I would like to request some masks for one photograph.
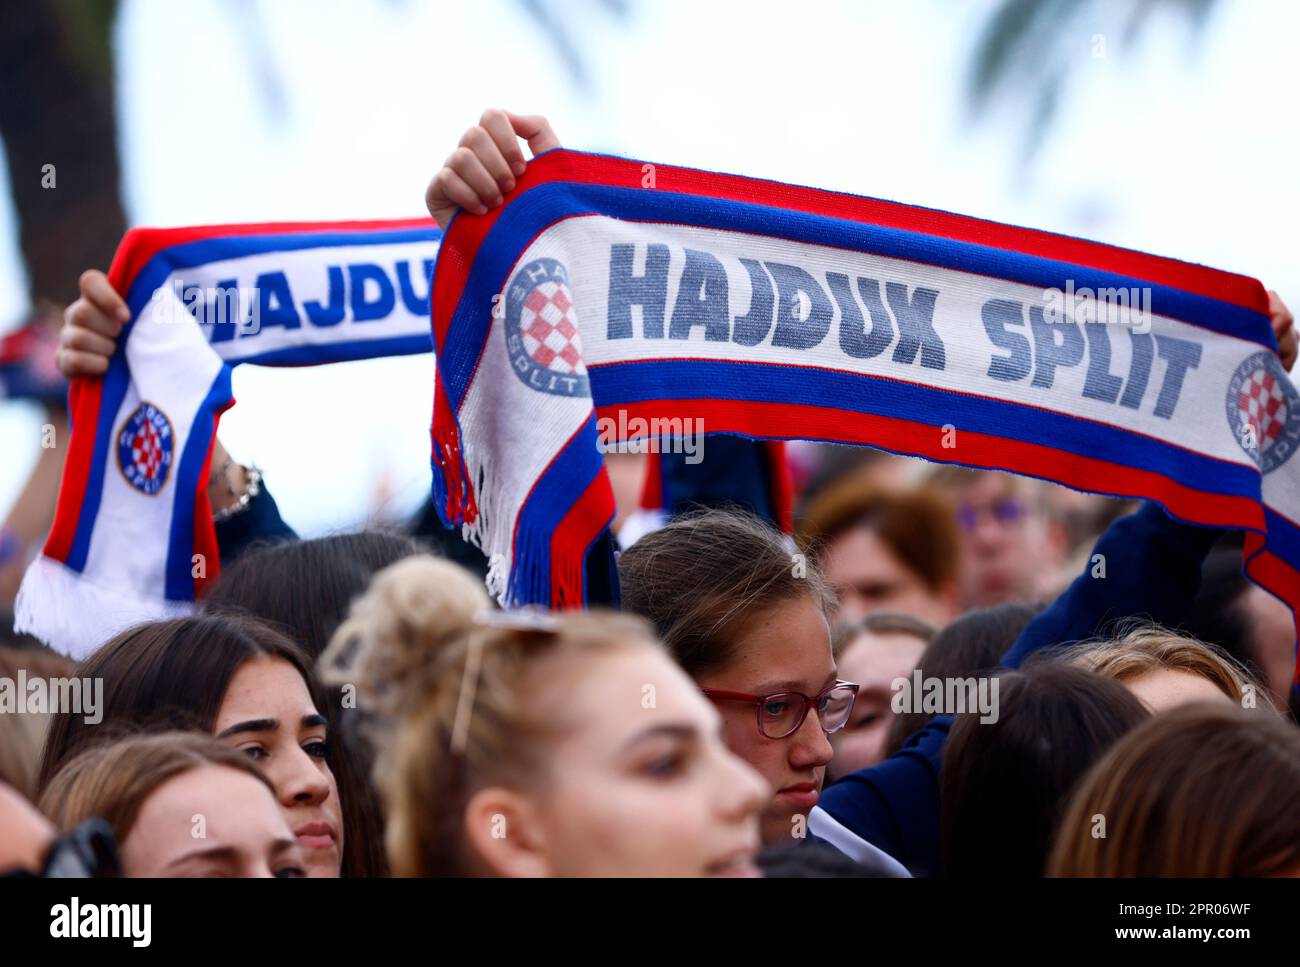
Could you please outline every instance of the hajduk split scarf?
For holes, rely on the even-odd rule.
[[[572,607],[584,603],[583,559],[615,509],[598,444],[612,426],[635,426],[650,436],[703,423],[704,432],[869,445],[912,456],[1039,477],[1085,491],[1155,500],[1185,522],[1246,530],[1245,572],[1296,610],[1300,594],[1300,401],[1278,359],[1263,287],[1254,279],[1103,244],[868,198],[740,177],[557,149],[535,159],[503,206],[483,216],[458,215],[447,232],[434,276],[432,320],[438,365],[433,430],[434,495],[441,514],[489,555],[491,589],[507,603]]]
[[[130,231],[118,249],[108,277],[132,312],[104,377],[74,379],[69,396],[72,433],[53,526],[42,553],[28,568],[16,604],[17,627],[78,658],[110,635],[136,622],[189,613],[205,585],[217,578],[220,563],[207,487],[212,446],[221,414],[232,405],[231,369],[240,363],[297,366],[431,351],[428,324],[430,280],[440,232],[431,220],[239,225]]]

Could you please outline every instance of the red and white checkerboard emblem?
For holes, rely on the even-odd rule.
[[[567,374],[582,375],[587,373],[581,356],[581,346],[573,308],[572,297],[567,285],[557,281],[546,281],[533,288],[524,301],[520,316],[520,325],[524,346],[530,357],[542,366]]]
[[[165,484],[173,457],[173,434],[169,419],[155,405],[146,402],[141,404],[126,420],[117,437],[117,453],[119,465],[124,477],[131,486],[150,496],[157,494]]]
[[[583,359],[578,321],[568,274],[563,264],[552,258],[542,257],[528,263],[515,272],[506,290],[505,341],[512,368],[518,377],[532,389],[556,395],[580,397],[590,396],[588,375]]]
[[[133,465],[148,478],[154,478],[160,473],[162,462],[162,449],[159,434],[155,427],[146,422],[137,431],[131,443]]]
[[[1285,428],[1289,413],[1286,396],[1281,382],[1268,370],[1259,369],[1245,378],[1238,396],[1238,412],[1243,422],[1255,428],[1259,447],[1266,450]]]
[[[1268,350],[1252,354],[1240,364],[1229,382],[1227,397],[1227,412],[1229,424],[1242,447],[1259,465],[1262,472],[1268,473],[1288,460],[1300,446],[1300,399],[1275,354]]]

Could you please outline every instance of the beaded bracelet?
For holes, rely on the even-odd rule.
[[[246,511],[252,500],[259,495],[262,476],[261,471],[254,466],[245,468],[247,482],[244,492],[238,496],[236,503],[213,513],[214,523],[220,523]]]

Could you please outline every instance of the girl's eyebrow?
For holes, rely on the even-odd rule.
[[[781,681],[767,684],[758,689],[754,690],[755,694],[764,695],[785,692],[801,692],[804,687],[804,682],[794,681]],[[815,693],[829,687],[838,680],[838,670],[830,673],[821,688],[814,689],[810,694]]]
[[[632,736],[624,745],[624,749],[630,749],[650,739],[662,736],[690,740],[696,738],[697,730],[693,725],[668,723],[654,726]]]
[[[271,718],[264,718],[244,721],[231,726],[219,733],[216,738],[224,738],[232,735],[251,732],[257,732],[276,731],[279,727],[279,721]]]
[[[231,726],[219,733],[216,738],[224,738],[236,734],[256,732],[276,731],[281,723],[276,719],[268,718],[243,721]],[[302,717],[300,725],[304,728],[327,727],[328,723],[325,717],[317,713],[313,713]]]

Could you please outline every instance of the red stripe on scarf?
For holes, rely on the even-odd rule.
[[[715,432],[733,432],[758,437],[792,439],[827,439],[842,443],[865,444],[934,461],[1000,470],[1057,481],[1076,489],[1111,494],[1142,496],[1159,501],[1182,519],[1211,526],[1233,526],[1263,531],[1265,524],[1262,507],[1251,498],[1209,494],[1190,488],[1157,473],[1072,454],[1049,447],[959,429],[962,459],[955,461],[953,450],[942,446],[942,431],[933,425],[892,417],[869,415],[828,406],[707,399],[646,400],[620,404],[610,410],[624,409],[630,418],[702,417]],[[606,415],[603,406],[597,415]]]

